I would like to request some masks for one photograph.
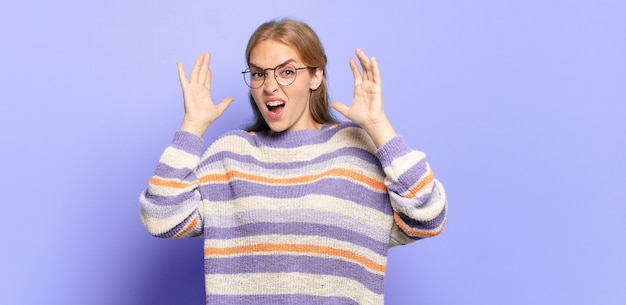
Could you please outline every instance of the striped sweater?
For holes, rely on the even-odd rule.
[[[140,196],[142,221],[151,235],[165,238],[204,237],[206,304],[382,304],[388,248],[439,234],[445,223],[447,203],[443,186],[436,180],[422,152],[411,150],[399,135],[377,150],[363,129],[352,123],[341,123],[336,125],[324,125],[321,130],[304,130],[272,134],[231,131],[221,136],[201,155],[204,140],[190,133],[177,131],[171,144],[164,152],[147,189]]]

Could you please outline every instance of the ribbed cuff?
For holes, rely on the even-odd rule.
[[[204,143],[204,139],[192,133],[186,131],[182,131],[178,130],[174,135],[172,142],[172,146],[178,149],[184,150],[186,152],[196,155],[200,156]]]
[[[402,137],[398,135],[394,137],[378,149],[376,153],[383,167],[390,165],[392,161],[412,151],[411,149],[406,143]]]

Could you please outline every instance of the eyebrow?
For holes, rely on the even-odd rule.
[[[273,69],[273,68],[282,66],[289,63],[295,63],[297,62],[293,59],[289,59],[285,61],[274,67],[270,68],[263,68],[251,62],[249,65],[251,69],[252,68],[267,69]]]

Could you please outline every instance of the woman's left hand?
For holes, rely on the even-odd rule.
[[[339,102],[333,102],[330,106],[337,111],[350,120],[359,125],[367,132],[374,141],[377,147],[379,147],[390,139],[396,135],[384,112],[382,93],[382,88],[380,72],[375,57],[368,58],[361,49],[356,49],[356,55],[364,72],[360,71],[354,59],[351,58],[349,63],[354,77],[354,97],[352,103],[349,107]]]

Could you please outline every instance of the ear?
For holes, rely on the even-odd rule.
[[[321,68],[316,68],[314,73],[312,75],[311,73],[310,86],[310,90],[314,91],[315,90],[320,86],[323,80],[323,78],[324,70]]]

